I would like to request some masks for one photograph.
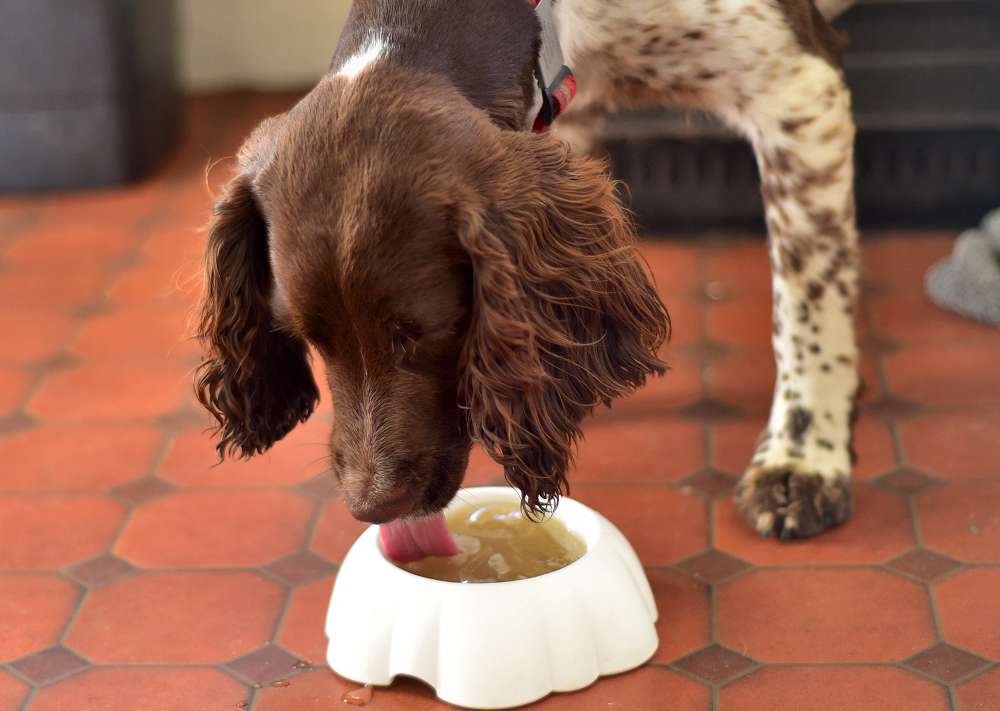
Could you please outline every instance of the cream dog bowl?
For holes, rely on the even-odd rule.
[[[496,583],[453,583],[424,578],[397,567],[383,556],[376,525],[366,530],[353,545],[338,572],[326,620],[329,665],[338,675],[362,684],[389,685],[398,674],[423,679],[445,702],[476,709],[510,708],[541,699],[552,692],[578,691],[601,677],[638,667],[651,657],[658,645],[655,623],[658,615],[650,587],[637,556],[625,538],[606,518],[575,500],[563,497],[555,516],[584,541],[587,553],[564,568],[530,579]],[[474,504],[519,499],[514,490],[504,487],[462,489],[455,501]]]

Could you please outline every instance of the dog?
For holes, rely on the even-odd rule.
[[[853,319],[860,275],[852,174],[854,130],[849,94],[839,64],[843,42],[827,20],[851,3],[840,0],[554,0],[554,31],[578,92],[550,131],[535,130],[544,24],[531,0],[356,0],[326,75],[294,108],[261,123],[239,151],[237,171],[216,207],[205,256],[205,287],[198,332],[206,353],[196,376],[196,395],[217,421],[219,456],[248,457],[266,450],[311,414],[319,397],[308,360],[310,348],[324,361],[336,417],[330,441],[331,466],[354,517],[378,524],[441,511],[459,489],[472,444],[479,443],[501,465],[530,515],[552,510],[565,488],[582,419],[666,370],[657,354],[669,334],[669,321],[636,246],[635,229],[604,166],[585,154],[600,139],[600,114],[608,108],[662,104],[712,112],[749,137],[760,167],[773,275],[773,339],[777,376],[771,417],[736,492],[739,509],[758,533],[783,539],[810,537],[845,521],[851,512],[852,429],[859,378]]]

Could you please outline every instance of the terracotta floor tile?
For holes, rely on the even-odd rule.
[[[900,423],[900,435],[908,462],[921,470],[948,478],[978,478],[988,476],[1000,476],[1000,460],[997,456],[997,443],[1000,439],[1000,407],[997,414],[981,413],[973,414],[969,413],[929,414]]]
[[[221,711],[233,711],[241,701],[249,699],[249,694],[244,686],[222,672],[212,669],[186,668],[153,668],[92,669],[39,692],[31,706],[32,711],[64,711],[68,709],[90,709],[104,711]]]
[[[598,421],[585,426],[584,433],[570,478],[571,482],[616,482],[629,481],[660,482],[675,481],[693,473],[704,466],[703,452],[704,428],[702,424],[676,419],[659,418],[655,420],[635,421]]]
[[[95,266],[81,265],[72,269],[62,268],[57,271],[50,268],[21,269],[0,273],[0,304],[24,304],[36,308],[56,309],[62,312],[67,312],[92,301],[100,295],[107,278],[103,270]]]
[[[286,594],[279,584],[252,573],[198,572],[175,573],[151,572],[124,579],[89,594],[66,638],[66,644],[96,663],[191,664],[216,664],[241,656],[265,645],[270,638]]]
[[[29,373],[22,369],[8,366],[0,366],[0,417],[8,415],[20,407],[27,395],[34,378]]]
[[[495,485],[505,485],[503,468],[489,457],[485,450],[480,446],[473,446],[463,481],[463,487]]]
[[[56,372],[47,377],[32,398],[28,406],[29,412],[49,421],[61,421],[150,419],[175,411],[192,399],[191,368],[185,364],[161,359],[143,359],[118,362],[103,360],[86,363],[77,367]]]
[[[665,376],[650,378],[644,387],[627,397],[614,401],[610,410],[602,407],[595,411],[596,419],[626,419],[633,420],[640,417],[665,415],[669,411],[698,400],[702,394],[700,366],[697,360],[685,355],[677,355],[667,359],[670,369]]]
[[[671,709],[687,711],[708,711],[711,705],[709,689],[668,670],[648,668],[600,680],[589,688],[570,694],[556,694],[531,707],[540,711],[605,711],[610,708],[626,708],[630,711],[660,711],[664,699],[671,699]],[[298,675],[290,679],[290,686],[282,688],[264,688],[259,694],[256,711],[326,711],[343,705],[340,700],[344,693],[359,686],[355,683],[344,680],[324,669]],[[365,708],[374,709],[421,711],[433,709],[443,711],[454,708],[437,700],[431,687],[411,680],[401,680],[387,688],[375,688],[372,702]]]
[[[725,241],[720,245],[714,245],[707,250],[706,279],[711,282],[718,282],[733,293],[733,299],[743,295],[757,298],[770,295],[771,285],[771,271],[766,242],[762,239]]]
[[[729,344],[762,348],[771,346],[772,330],[772,312],[770,299],[754,298],[745,295],[731,300],[709,306],[707,312],[707,335],[712,339]]]
[[[661,297],[671,320],[671,334],[667,349],[660,357],[669,363],[672,359],[672,354],[679,350],[701,341],[705,337],[705,332],[701,312],[703,307],[699,304],[692,303],[687,295],[671,295],[661,293]]]
[[[969,562],[993,563],[1000,562],[1000,481],[980,481],[955,483],[920,497],[917,502],[919,525],[927,546],[957,559]]]
[[[245,490],[241,491],[184,491],[158,499],[135,512],[115,548],[115,553],[142,567],[247,567],[265,564],[298,550],[305,542],[306,530],[312,511],[312,504],[300,495],[278,490]]]
[[[541,711],[607,711],[611,709],[627,709],[631,711],[664,711],[665,707],[673,711],[708,711],[711,707],[711,695],[707,687],[666,669],[646,667],[632,672],[600,679],[590,687],[578,692],[566,694],[554,694],[532,708]]]
[[[138,240],[137,230],[126,226],[110,225],[103,221],[97,223],[53,226],[41,225],[18,237],[3,253],[4,262],[14,268],[44,268],[54,264],[64,264],[104,266],[126,254]]]
[[[763,662],[809,663],[831,662],[892,661],[907,658],[931,645],[934,640],[934,626],[926,591],[918,584],[887,573],[866,569],[815,569],[765,570],[751,572],[722,586],[717,592],[719,642]]]
[[[180,266],[189,265],[192,270],[200,269],[202,257],[208,234],[206,227],[209,221],[211,209],[210,201],[206,195],[206,203],[199,205],[200,214],[198,220],[171,220],[152,229],[141,244],[140,252],[147,264],[164,262]]]
[[[899,669],[860,667],[765,668],[723,689],[720,696],[720,711],[771,711],[775,709],[800,709],[813,711],[951,711],[947,696],[943,688]]]
[[[22,703],[28,693],[28,687],[17,679],[5,672],[0,671],[0,710],[5,711],[19,711]]]
[[[670,663],[697,650],[709,643],[710,612],[708,586],[679,573],[662,569],[647,569],[646,573],[653,591],[659,615],[657,626],[660,644],[652,662]]]
[[[154,358],[162,357],[179,360],[192,359],[200,353],[200,347],[192,338],[191,311],[188,307],[172,308],[162,308],[125,306],[88,320],[83,324],[70,350],[87,358],[107,360],[118,360],[123,358],[147,356]]]
[[[47,358],[59,350],[69,335],[73,327],[73,323],[68,315],[47,309],[16,307],[8,305],[0,307],[0,333],[9,334],[17,334],[17,337],[6,337],[0,340],[0,362],[21,363]]]
[[[870,308],[873,321],[879,331],[904,343],[917,345],[932,344],[974,344],[985,347],[1000,348],[1000,329],[961,317],[934,304],[924,292],[914,295],[902,295],[892,298],[873,299]]]
[[[996,369],[997,349],[955,344],[905,350],[886,357],[889,386],[895,394],[928,406],[958,408],[970,406],[995,410],[1000,406],[1000,369]]]
[[[185,486],[202,487],[265,485],[293,485],[307,480],[328,470],[328,449],[329,425],[315,417],[296,428],[267,452],[247,460],[227,460],[219,465],[214,440],[202,427],[177,434],[158,470],[162,478]]]
[[[935,595],[943,633],[946,641],[993,660],[1000,660],[1000,569],[991,568],[961,571],[935,584]]]
[[[867,240],[863,248],[863,257],[865,273],[871,278],[890,284],[895,291],[905,294],[922,294],[924,290],[924,278],[928,269],[940,259],[951,254],[954,244],[955,236],[954,232],[920,232],[900,233],[896,232],[890,236],[880,236],[876,239]]]
[[[686,295],[698,283],[698,255],[699,245],[696,241],[689,244],[661,241],[654,239],[644,239],[641,245],[641,250],[649,265],[658,291],[667,303],[669,309],[669,295]]]
[[[775,372],[773,357],[770,349],[759,348],[731,354],[706,367],[708,378],[708,391],[712,396],[742,409],[749,414],[766,417],[772,400]]]
[[[328,501],[325,505],[312,542],[312,548],[314,552],[336,563],[340,563],[357,538],[370,525],[358,521],[352,517],[343,501],[338,498]]]
[[[696,496],[686,496],[675,490],[653,485],[608,485],[586,483],[572,486],[571,495],[608,518],[628,538],[644,565],[651,566],[671,564],[701,551],[708,545],[705,504]]]
[[[748,464],[755,449],[758,436],[766,425],[767,419],[765,415],[741,420],[717,423],[714,427],[714,465],[736,475],[741,475]],[[862,481],[874,478],[892,469],[897,464],[889,427],[881,419],[863,415],[856,424],[854,431],[855,445],[859,458],[853,473],[854,479]]]
[[[325,664],[328,643],[324,631],[325,620],[335,577],[330,575],[293,591],[290,603],[283,619],[282,626],[277,638],[278,643],[301,658],[315,665]]]
[[[80,425],[44,425],[18,431],[0,439],[0,461],[5,465],[0,488],[9,491],[38,492],[101,491],[147,474],[164,437],[155,429],[134,425]]]
[[[783,542],[760,537],[737,512],[731,498],[716,500],[716,547],[751,562],[763,565],[860,564],[885,562],[909,550],[915,543],[909,511],[904,501],[896,495],[878,490],[866,484],[858,482],[853,486],[854,502],[854,513],[847,523],[814,538],[798,541]]]
[[[108,290],[108,298],[113,303],[122,305],[178,308],[193,305],[200,292],[201,271],[197,263],[154,262],[147,260],[123,272],[113,280]]]
[[[23,569],[36,570],[60,568],[100,555],[106,550],[125,513],[122,506],[108,497],[79,495],[25,496],[0,496],[0,540],[5,542],[0,548],[0,569]]]
[[[0,663],[6,663],[38,651],[56,643],[60,633],[74,608],[81,593],[79,588],[63,578],[49,575],[8,575],[0,579],[0,617],[3,621],[4,633],[0,637]]]
[[[960,711],[994,711],[997,707],[997,699],[1000,699],[1000,665],[992,670],[976,677],[959,688],[956,693],[960,706]]]

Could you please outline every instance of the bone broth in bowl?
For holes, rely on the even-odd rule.
[[[657,609],[641,564],[625,537],[603,516],[571,498],[563,498],[554,514],[536,523],[521,513],[519,495],[507,486],[462,489],[442,515],[370,527],[356,540],[339,569],[327,616],[328,662],[335,673],[362,684],[389,685],[398,674],[415,677],[431,685],[442,700],[464,707],[482,709],[509,708],[529,703],[551,693],[583,689],[601,676],[630,670],[650,659],[658,644],[655,628]]]

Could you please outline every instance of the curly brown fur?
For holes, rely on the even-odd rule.
[[[475,275],[474,321],[464,350],[461,401],[468,407],[472,434],[504,468],[508,481],[520,490],[524,507],[533,514],[551,510],[568,487],[566,478],[581,420],[598,404],[606,404],[642,385],[649,374],[662,374],[665,368],[655,355],[669,334],[669,319],[645,272],[636,248],[633,227],[602,167],[598,162],[569,155],[567,147],[548,136],[503,133],[503,153],[495,158],[506,169],[498,178],[493,209],[467,213],[458,237],[471,258]]]
[[[203,344],[205,355],[196,373],[196,397],[217,420],[218,454],[248,457],[266,450],[312,414],[319,395],[310,370],[305,343],[275,328],[267,300],[273,286],[268,259],[266,225],[257,208],[246,175],[234,179],[217,205],[205,255],[205,290],[200,306],[200,321],[197,333]]]

